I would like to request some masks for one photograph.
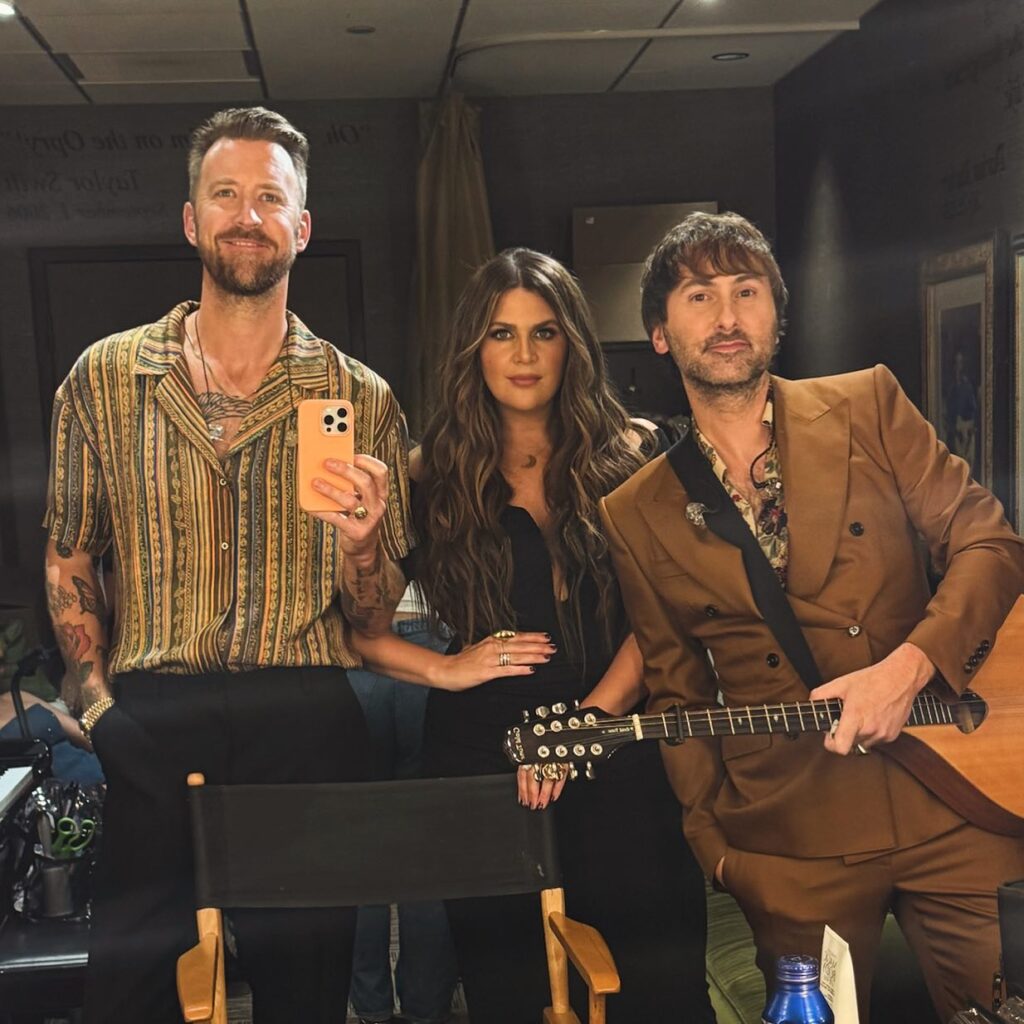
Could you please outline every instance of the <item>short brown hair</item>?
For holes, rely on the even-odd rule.
[[[763,273],[768,277],[774,299],[779,332],[783,329],[788,292],[767,238],[749,221],[733,212],[718,213],[694,212],[669,231],[647,259],[642,279],[641,315],[648,336],[667,319],[667,297],[678,285],[685,269],[694,275],[708,269],[717,274]]]
[[[203,157],[216,142],[224,138],[272,142],[281,146],[291,158],[299,183],[300,191],[300,206],[305,208],[309,146],[306,136],[281,115],[261,106],[244,108],[230,108],[217,112],[195,129],[191,135],[188,159],[189,197],[194,203]]]

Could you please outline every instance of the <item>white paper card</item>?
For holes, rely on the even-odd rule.
[[[825,925],[821,953],[820,988],[833,1012],[836,1024],[859,1024],[859,1018],[853,965],[848,943],[829,927]]]

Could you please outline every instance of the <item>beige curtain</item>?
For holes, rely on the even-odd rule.
[[[495,253],[479,141],[479,111],[458,94],[450,92],[436,105],[425,105],[421,113],[421,125],[427,140],[417,175],[417,244],[415,274],[415,333],[409,356],[405,408],[414,436],[420,435],[432,407],[436,377],[446,334],[458,295],[476,267]]]

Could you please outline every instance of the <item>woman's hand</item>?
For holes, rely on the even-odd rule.
[[[437,669],[437,679],[430,684],[452,691],[466,690],[494,678],[531,675],[535,670],[534,665],[547,663],[557,650],[547,633],[516,632],[513,636],[506,638],[490,636],[475,644],[463,648],[459,653],[444,656]]]
[[[518,799],[520,804],[534,810],[543,809],[560,797],[568,778],[569,767],[566,763],[548,766],[556,770],[558,775],[554,778],[543,777],[538,781],[536,769],[541,766],[528,765],[520,766],[517,772]]]

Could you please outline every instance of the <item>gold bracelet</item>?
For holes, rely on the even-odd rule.
[[[92,730],[102,715],[112,707],[115,703],[114,698],[108,696],[98,700],[89,706],[83,713],[79,720],[79,724],[85,737],[89,738]]]

